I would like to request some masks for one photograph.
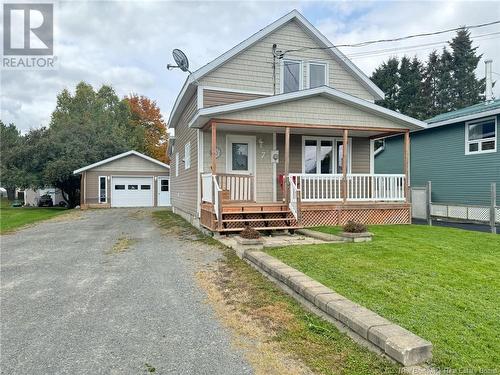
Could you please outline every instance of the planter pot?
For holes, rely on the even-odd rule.
[[[369,232],[355,233],[342,232],[340,235],[342,237],[350,240],[353,242],[367,242],[372,240],[373,234]]]

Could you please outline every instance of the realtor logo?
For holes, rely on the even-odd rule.
[[[53,54],[54,46],[54,8],[53,4],[47,3],[12,3],[8,4],[3,4],[3,55],[1,67],[5,69],[54,69],[56,58]]]

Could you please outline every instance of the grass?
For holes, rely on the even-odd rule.
[[[316,373],[325,374],[352,374],[358,375],[399,374],[398,366],[380,357],[357,344],[344,334],[339,332],[335,326],[308,312],[298,303],[242,260],[231,250],[224,247],[217,241],[202,234],[178,216],[168,211],[157,211],[153,213],[159,225],[170,233],[175,233],[184,238],[190,238],[195,241],[218,246],[225,256],[213,272],[205,266],[202,272],[212,274],[206,279],[217,290],[219,303],[223,304],[225,313],[220,313],[220,308],[215,308],[222,321],[234,331],[251,336],[245,343],[254,341],[252,335],[262,331],[265,335],[258,338],[264,343],[257,345],[259,354],[249,357],[258,359],[249,361],[256,367],[256,373],[297,373],[291,365],[295,359],[304,364]],[[286,370],[278,371],[266,362],[279,361],[287,366]],[[273,347],[279,347],[279,352],[273,352]],[[206,282],[200,284],[205,288],[209,288]],[[214,307],[214,299],[208,298]]]
[[[5,199],[2,199],[0,205],[0,233],[4,234],[15,230],[27,225],[43,220],[49,219],[69,211],[64,208],[55,207],[51,208],[19,207],[15,208],[11,207],[9,202]]]
[[[268,253],[291,265],[350,299],[397,323],[434,344],[433,364],[439,368],[447,367],[457,369],[498,369],[500,348],[499,334],[500,330],[500,236],[451,228],[419,226],[415,225],[395,226],[372,226],[368,229],[375,234],[373,242],[350,244],[330,244],[270,249]],[[338,228],[314,228],[327,233],[338,233]]]

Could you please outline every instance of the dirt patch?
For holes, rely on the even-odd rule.
[[[135,239],[127,238],[129,237],[121,236],[116,242],[110,250],[106,251],[106,254],[110,255],[111,254],[117,254],[122,253],[128,250],[136,241]]]
[[[273,305],[263,306],[254,310],[243,308],[245,304],[251,301],[250,295],[244,290],[237,291],[225,288],[231,273],[220,265],[211,269],[198,272],[197,277],[198,283],[207,293],[209,303],[213,307],[222,323],[232,331],[235,345],[244,350],[246,358],[252,365],[256,374],[313,374],[311,370],[301,362],[283,351],[276,339],[282,324],[290,321],[293,316],[285,311],[280,303]]]

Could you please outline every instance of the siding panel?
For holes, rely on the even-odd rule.
[[[203,89],[203,108],[221,105],[234,103],[244,101],[265,97],[267,95],[240,93],[207,89]]]
[[[295,49],[303,47],[315,47],[319,46],[300,26],[297,22],[291,21],[253,45],[200,80],[202,85],[273,93],[273,67],[272,46],[275,42],[280,50]],[[357,79],[348,72],[327,51],[315,49],[287,54],[286,58],[308,61],[325,61],[329,63],[329,86],[367,100],[373,100],[374,98]],[[279,93],[280,81],[280,68],[278,63],[276,71],[276,93]],[[306,66],[304,62],[304,70],[301,78],[305,88],[306,74]]]
[[[497,201],[500,201],[500,154],[498,144],[496,153],[465,155],[465,124],[461,122],[456,124],[411,133],[411,148],[410,185],[415,186],[425,186],[427,181],[432,181],[432,198],[434,202],[484,205],[489,203],[491,181],[497,183]],[[386,148],[375,160],[375,173],[402,173],[402,141],[401,137],[386,138]],[[500,138],[497,131],[497,143]]]

